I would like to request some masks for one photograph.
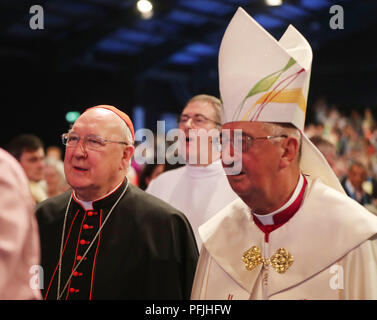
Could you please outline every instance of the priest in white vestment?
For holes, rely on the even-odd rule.
[[[186,161],[186,165],[182,167],[162,173],[149,184],[146,191],[165,201],[185,214],[192,226],[199,250],[202,244],[198,231],[198,227],[207,221],[215,214],[235,199],[238,198],[235,192],[231,189],[220,160],[220,154],[216,142],[221,124],[221,101],[213,96],[201,94],[190,99],[183,110],[178,122],[185,138],[181,143],[179,151]],[[198,135],[200,129],[204,135]]]
[[[240,199],[235,200],[198,229],[203,242],[192,292],[193,299],[377,299],[377,218],[352,199],[346,196],[336,176],[322,155],[303,133],[312,58],[312,52],[307,40],[291,25],[278,42],[240,7],[229,24],[222,40],[219,55],[219,84],[223,104],[221,141],[222,145],[222,162],[232,189],[239,195]]]

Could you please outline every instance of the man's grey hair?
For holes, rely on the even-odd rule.
[[[271,135],[280,135],[285,134],[289,136],[290,137],[295,137],[298,142],[299,146],[298,151],[297,160],[299,163],[301,159],[302,147],[302,138],[300,130],[296,128],[293,124],[289,123],[271,123],[265,122],[264,125],[264,129],[265,127],[269,131]]]
[[[121,128],[122,134],[125,138],[125,142],[127,142],[127,144],[132,145],[134,144],[131,131],[127,125],[123,120],[122,123]]]
[[[129,145],[134,145],[134,141],[133,140],[131,131],[128,126],[124,121],[122,121],[121,128],[122,136],[124,136],[125,140],[125,142]],[[132,162],[132,158],[131,158],[128,163],[126,167],[127,172],[130,167]]]
[[[63,184],[66,182],[64,168],[64,162],[61,160],[60,160],[53,158],[47,156],[45,159],[45,163],[46,167],[49,166],[54,168],[58,174],[59,176],[59,184]]]
[[[222,104],[220,100],[216,97],[211,95],[204,94],[194,95],[191,99],[190,98],[186,104],[186,106],[190,103],[196,101],[201,101],[206,102],[212,105],[215,112],[215,119],[212,119],[219,123],[221,123],[221,108]]]

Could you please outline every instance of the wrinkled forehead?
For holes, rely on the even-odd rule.
[[[222,126],[222,130],[227,131],[233,131],[237,130],[238,131],[242,130],[242,133],[244,133],[252,136],[262,134],[269,134],[270,132],[269,128],[268,123],[263,122],[247,121],[239,121],[235,122],[231,122],[225,123]]]
[[[188,103],[183,110],[181,114],[184,115],[188,115],[192,116],[196,114],[202,115],[208,118],[214,117],[216,113],[215,109],[211,103],[207,101],[199,100],[195,100]]]

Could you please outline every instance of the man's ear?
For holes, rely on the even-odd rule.
[[[282,153],[280,164],[280,168],[285,168],[291,165],[292,162],[296,161],[299,151],[299,142],[296,138],[292,137],[287,137],[289,138],[286,138],[282,146],[283,150],[283,155]]]
[[[122,169],[128,168],[127,167],[134,153],[135,147],[132,145],[126,145],[123,150],[122,163]]]

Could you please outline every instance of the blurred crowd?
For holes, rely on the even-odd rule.
[[[49,146],[46,150],[42,140],[38,137],[32,134],[22,134],[13,138],[9,143],[7,147],[8,152],[14,156],[18,160],[28,179],[31,194],[36,203],[38,203],[49,198],[60,194],[69,189],[69,186],[65,180],[64,167],[62,156],[62,149],[57,146]]]
[[[361,111],[355,109],[346,114],[338,109],[336,106],[330,106],[323,99],[319,99],[314,106],[314,119],[313,123],[308,123],[305,128],[305,132],[311,140],[319,149],[325,157],[339,179],[348,195],[366,207],[377,215],[377,124],[371,108],[366,108]]]
[[[335,106],[329,106],[324,100],[320,99],[314,105],[314,120],[306,125],[305,132],[314,144],[318,147],[341,182],[348,195],[369,209],[377,215],[377,124],[371,109],[367,108],[361,112],[353,109],[349,115],[342,112]],[[46,148],[40,138],[32,134],[23,134],[16,137],[9,142],[7,149],[21,164],[28,178],[33,197],[37,203],[46,199],[64,192],[70,188],[64,178],[63,149],[59,146],[50,146]],[[130,182],[144,190],[148,187],[149,182],[163,172],[182,166],[182,164],[170,165],[166,160],[164,165],[153,160],[151,164],[141,164],[133,160],[128,175]],[[155,139],[153,147],[156,151],[156,147],[159,142]]]

